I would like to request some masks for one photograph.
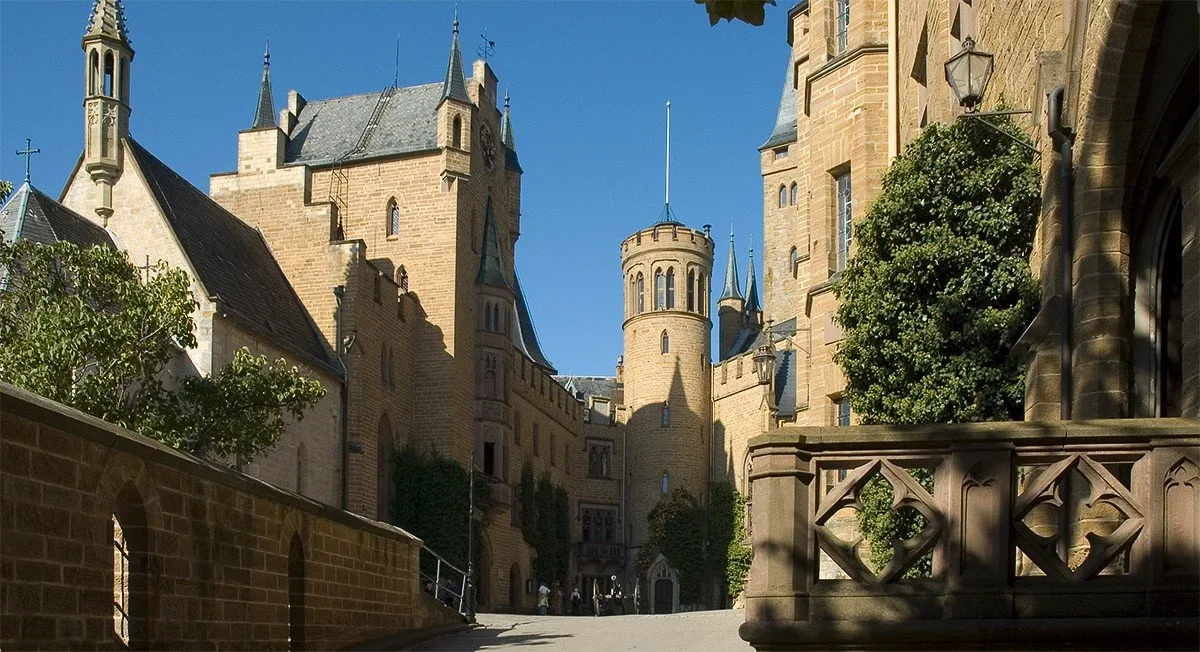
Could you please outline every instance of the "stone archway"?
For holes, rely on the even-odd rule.
[[[509,606],[513,611],[517,611],[521,609],[522,585],[522,579],[520,569],[517,563],[513,562],[509,572]]]
[[[1194,3],[1112,1],[1093,9],[1096,26],[1080,36],[1089,47],[1079,49],[1081,56],[1072,67],[1083,72],[1077,91],[1078,105],[1070,108],[1078,132],[1075,145],[1074,302],[1073,419],[1181,414],[1195,416],[1200,398],[1200,361],[1195,353],[1200,324],[1181,323],[1176,329],[1158,327],[1173,305],[1170,297],[1155,297],[1164,286],[1147,281],[1166,272],[1169,286],[1173,269],[1163,253],[1172,218],[1170,196],[1178,194],[1182,218],[1179,248],[1182,316],[1195,315],[1199,298],[1198,261],[1196,214],[1200,209],[1195,136],[1198,13]],[[1173,345],[1183,351],[1177,379],[1160,374],[1175,364],[1169,356],[1163,365],[1163,352]],[[1171,392],[1158,391],[1163,383],[1177,383],[1180,406],[1176,412]],[[1057,292],[1058,278],[1042,277],[1051,294]]]

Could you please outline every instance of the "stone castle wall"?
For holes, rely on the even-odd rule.
[[[417,566],[420,542],[403,531],[342,512],[176,450],[10,386],[0,384],[0,427],[4,432],[0,508],[4,514],[0,573],[3,583],[0,644],[7,649],[108,649],[114,645],[114,578],[120,578],[120,555],[114,556],[114,520],[120,526],[128,554],[124,603],[135,648],[289,649],[289,636],[300,636],[310,649],[336,648],[430,624],[418,617],[419,585]]]

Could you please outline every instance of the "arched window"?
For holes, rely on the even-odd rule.
[[[662,426],[665,427],[670,425],[670,416],[669,405],[666,403],[664,403],[661,410],[662,422]]]
[[[779,189],[778,207],[782,208],[786,206],[788,197],[787,194],[787,188],[781,185]]]
[[[484,315],[484,329],[489,331],[493,330],[492,321],[492,306],[490,302],[485,304]]]
[[[497,394],[496,379],[496,375],[494,371],[489,369],[485,371],[484,380],[484,395],[488,398],[496,398]]]
[[[504,332],[503,323],[501,320],[501,310],[499,302],[493,306],[493,323],[494,329],[498,332]]]
[[[126,649],[145,649],[148,630],[148,580],[147,576],[148,558],[148,536],[145,509],[140,495],[132,484],[126,484],[118,495],[110,521],[110,538],[112,545],[113,634]]]
[[[400,225],[400,210],[394,198],[387,203],[387,236],[392,237],[398,236]]]
[[[403,292],[407,292],[409,288],[409,279],[408,274],[405,268],[401,266],[398,271],[399,284],[400,288]]]
[[[705,275],[702,271],[698,276],[697,281],[697,292],[698,312],[702,315],[707,314],[708,302],[705,287]]]
[[[645,311],[644,278],[642,273],[638,272],[636,279],[637,311],[638,315],[639,314]]]
[[[388,348],[387,361],[387,383],[389,388],[394,389],[395,387],[395,367],[394,350],[390,345]]]
[[[100,75],[99,52],[93,49],[90,55],[90,71],[88,83],[88,94],[93,95],[97,94],[98,82]]]
[[[790,205],[794,206],[798,204],[798,187],[797,183],[793,182],[790,187]]]
[[[380,352],[380,379],[381,385],[386,385],[388,381],[388,369],[387,348],[386,344],[382,344]]]
[[[665,329],[661,334],[661,353],[664,354],[669,353],[670,347],[670,340],[668,332]]]
[[[294,533],[289,546],[288,565],[288,605],[289,621],[288,650],[303,650],[305,638],[305,567],[303,545],[298,533]]]
[[[115,97],[114,81],[116,73],[113,52],[109,52],[105,56],[103,84],[103,94],[109,97]]]
[[[452,135],[451,139],[453,147],[461,149],[462,145],[462,121],[460,115],[455,115],[452,125]]]
[[[790,273],[793,278],[798,278],[799,258],[797,247],[792,247],[789,256],[789,261]]]
[[[696,311],[696,274],[695,270],[689,270],[687,282],[687,311]]]
[[[669,268],[666,275],[666,294],[665,309],[673,309],[675,302],[675,274],[673,268]]]
[[[119,91],[120,95],[119,99],[127,104],[129,103],[129,89],[128,66],[128,62],[122,57],[120,64]]]
[[[662,475],[661,484],[661,493],[665,495],[669,493],[670,486],[670,482],[669,473],[665,470]]]
[[[305,484],[306,476],[307,456],[305,444],[302,442],[297,446],[296,453],[296,493],[303,495],[306,489]]]
[[[655,273],[655,310],[664,310],[666,298],[666,281],[665,276],[662,270],[658,269]]]

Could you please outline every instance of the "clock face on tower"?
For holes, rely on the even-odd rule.
[[[483,162],[486,168],[491,171],[494,168],[496,156],[496,141],[490,128],[485,122],[480,129],[480,137]]]

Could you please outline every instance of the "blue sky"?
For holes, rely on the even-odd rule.
[[[523,168],[522,235],[517,247],[517,264],[543,347],[561,373],[609,375],[621,350],[622,302],[618,247],[625,236],[654,222],[662,209],[664,185],[664,102],[672,100],[672,211],[689,226],[712,224],[717,244],[715,278],[723,277],[731,221],[738,234],[739,267],[745,275],[747,246],[761,249],[762,200],[757,148],[771,132],[786,64],[786,0],[769,8],[764,27],[725,23],[710,28],[704,9],[688,0],[655,2],[458,2],[467,71],[485,30],[497,47],[491,61],[503,88],[511,89],[515,137]],[[249,127],[254,115],[264,39],[270,38],[276,110],[294,88],[311,100],[384,89],[396,73],[396,38],[400,37],[400,85],[436,82],[444,75],[454,4],[441,2],[178,2],[126,0],[127,23],[133,43],[131,132],[160,158],[205,192],[209,174],[235,168],[237,130]],[[33,159],[33,183],[49,194],[58,195],[82,148],[83,35],[91,2],[2,0],[0,12],[0,177],[21,183],[24,160],[13,153],[29,138],[43,151]]]

